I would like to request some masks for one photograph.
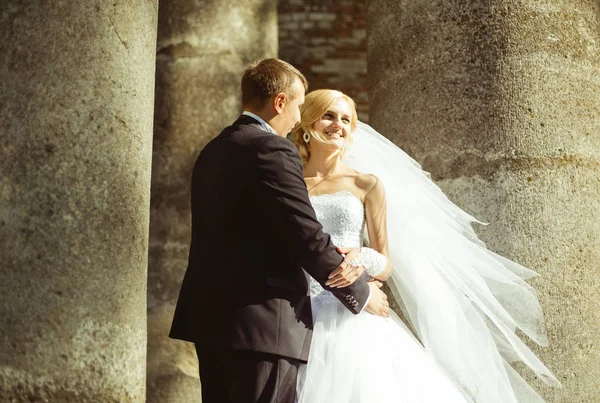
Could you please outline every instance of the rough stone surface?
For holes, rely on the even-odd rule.
[[[325,88],[339,89],[355,99],[360,120],[367,122],[368,117],[367,61],[366,14],[367,0],[344,0],[332,1],[312,0],[279,0],[278,5],[279,27],[279,47],[280,57],[296,66],[308,79],[310,90]]]
[[[7,0],[0,4],[0,165],[0,319],[0,402],[144,402],[145,396],[146,316],[146,276],[149,216],[157,3],[153,1],[18,1]]]
[[[373,125],[421,162],[451,198],[468,211],[493,224],[477,230],[490,248],[539,272],[540,276],[533,281],[546,314],[550,343],[548,348],[534,348],[565,386],[560,390],[544,387],[539,381],[529,378],[534,387],[551,403],[597,402],[600,395],[600,247],[600,30],[600,3],[596,0],[534,0],[486,1],[430,0],[424,1],[370,0],[368,14],[369,40],[370,118]]]
[[[236,119],[241,111],[240,79],[250,61],[277,56],[277,17],[275,0],[225,1],[179,1],[161,2],[159,10],[154,148],[153,158],[148,291],[148,361],[147,396],[149,402],[191,402],[200,400],[198,365],[193,344],[169,339],[168,335],[176,301],[187,264],[190,236],[190,182],[193,165],[198,154],[205,144]],[[218,266],[214,278],[218,278]]]

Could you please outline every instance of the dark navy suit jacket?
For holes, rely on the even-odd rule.
[[[307,360],[312,326],[312,316],[307,282],[302,267],[323,285],[328,275],[341,263],[342,258],[316,218],[308,197],[300,157],[295,147],[290,141],[263,130],[254,118],[242,115],[233,125],[228,127],[205,147],[196,161],[192,181],[192,234],[188,266],[182,285],[171,330],[170,337],[202,345],[263,352],[303,360]],[[369,292],[367,283],[361,278],[349,287],[332,290],[342,303],[354,313],[359,313],[365,305]]]

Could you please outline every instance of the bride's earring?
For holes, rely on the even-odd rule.
[[[310,134],[308,132],[304,132],[303,137],[303,139],[305,143],[309,143],[311,135],[310,137]]]

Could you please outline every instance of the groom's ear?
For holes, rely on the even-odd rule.
[[[273,100],[273,107],[277,114],[281,114],[282,113],[286,103],[287,103],[287,96],[283,93],[279,93]]]

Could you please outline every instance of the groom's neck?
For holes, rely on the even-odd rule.
[[[249,107],[244,107],[243,110],[254,114],[258,116],[266,122],[270,124],[271,120],[277,116],[277,114],[272,110],[268,110],[273,108],[271,108],[266,107],[261,109],[260,109]]]
[[[254,114],[261,118],[275,130],[277,131],[277,119],[278,115],[270,105],[265,106],[267,107],[261,108],[255,108],[248,106],[244,106],[243,110]]]

